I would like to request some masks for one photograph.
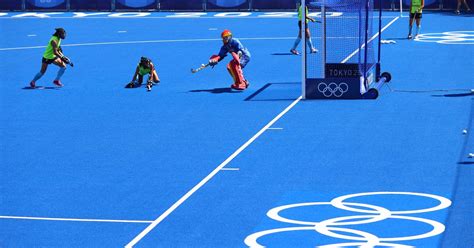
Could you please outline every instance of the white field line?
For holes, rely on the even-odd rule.
[[[352,57],[359,52],[361,48],[365,47],[365,44],[364,44],[359,48],[357,49],[345,59],[340,63],[345,63]],[[397,20],[401,17],[397,17],[390,22],[384,27],[382,28],[381,32],[382,32],[391,25]],[[378,37],[379,33],[378,31],[368,42],[369,43],[377,37]]]
[[[71,44],[63,44],[62,47],[67,47],[90,46],[109,45],[132,44],[160,43],[186,42],[196,42],[217,41],[221,41],[221,38],[215,38],[211,39],[186,39],[164,40],[153,40],[131,41],[104,42],[83,43]],[[297,37],[265,37],[257,38],[245,37],[243,38],[239,38],[239,40],[293,40]],[[30,46],[26,47],[18,47],[4,48],[0,48],[0,51],[25,50],[32,49],[37,49],[46,48],[46,46]],[[330,39],[353,39],[357,37],[327,37]],[[316,36],[312,38],[317,38]]]
[[[119,223],[152,223],[152,221],[142,220],[122,220],[102,219],[92,219],[72,218],[61,218],[41,217],[37,217],[17,216],[0,216],[0,219],[14,219],[29,220],[33,220],[54,221],[63,221],[84,222],[98,222]]]
[[[268,130],[283,130],[283,128],[268,128]]]
[[[237,168],[223,168],[220,170],[225,171],[237,171],[241,169]]]

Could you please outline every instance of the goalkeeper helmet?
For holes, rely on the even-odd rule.
[[[226,38],[224,37],[232,36],[232,35],[231,31],[226,29],[227,30],[224,30],[221,34],[221,38]]]
[[[226,29],[227,30],[225,30],[221,33],[221,37],[223,40],[224,44],[228,43],[232,37],[232,35],[231,31]]]

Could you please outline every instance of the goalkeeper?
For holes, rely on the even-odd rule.
[[[43,55],[41,68],[40,72],[38,72],[30,83],[31,88],[36,88],[36,81],[42,77],[46,71],[49,65],[53,63],[59,67],[59,70],[55,79],[53,83],[61,88],[63,85],[60,80],[66,69],[66,63],[73,67],[73,63],[64,55],[61,48],[61,40],[66,39],[66,31],[62,28],[56,28],[54,33],[49,42]]]
[[[247,48],[244,47],[238,39],[233,38],[230,30],[225,30],[221,33],[221,37],[223,41],[223,46],[222,46],[218,55],[212,55],[209,61],[209,65],[214,66],[226,57],[228,52],[232,55],[233,59],[228,63],[227,67],[228,73],[233,77],[234,82],[231,86],[232,89],[239,90],[244,90],[248,88],[249,84],[247,80],[244,77],[242,69],[245,67],[250,60],[251,55]]]
[[[150,59],[146,57],[141,57],[139,62],[137,66],[131,82],[125,86],[127,87],[125,88],[135,88],[140,87],[143,82],[143,77],[148,74],[150,74],[149,75],[146,86],[147,87],[147,91],[150,91],[154,84],[158,84],[160,81],[154,65]]]
[[[417,38],[419,34],[421,27],[422,10],[424,6],[424,0],[411,0],[410,11],[409,26],[409,30],[408,39],[412,39],[412,28],[415,18],[417,27],[416,28],[415,38]]]

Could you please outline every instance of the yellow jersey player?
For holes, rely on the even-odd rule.
[[[311,53],[315,53],[319,51],[313,46],[313,45],[310,32],[308,25],[308,21],[315,22],[317,21],[313,18],[309,16],[309,13],[307,5],[305,8],[306,14],[306,26],[305,31],[306,41]],[[298,46],[301,40],[302,17],[302,6],[300,5],[298,9],[298,21],[299,31],[298,35],[290,52],[295,55],[298,55],[299,53],[296,49]]]
[[[415,36],[416,39],[420,32],[421,26],[422,10],[424,6],[424,0],[411,0],[410,11],[409,26],[409,30],[408,39],[412,39],[412,28],[414,20],[416,20],[416,26],[417,24]]]
[[[41,70],[34,77],[30,83],[31,88],[36,88],[36,81],[40,79],[43,76],[47,69],[49,64],[54,64],[58,66],[59,70],[55,79],[53,82],[56,86],[62,87],[63,85],[60,80],[66,69],[66,63],[73,67],[73,63],[62,53],[61,44],[61,40],[66,39],[66,31],[62,28],[56,28],[54,33],[49,42],[43,55],[42,62]]]
[[[135,88],[140,87],[143,82],[143,77],[148,74],[149,75],[146,86],[147,87],[147,91],[150,91],[154,84],[158,84],[160,81],[154,65],[150,59],[146,57],[141,57],[139,64],[137,66],[131,82],[127,84],[126,88]]]

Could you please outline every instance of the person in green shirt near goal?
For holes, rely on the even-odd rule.
[[[40,79],[44,74],[50,64],[55,64],[60,68],[54,81],[53,82],[56,86],[60,87],[64,86],[63,85],[60,80],[66,69],[66,63],[73,67],[73,64],[70,59],[63,54],[61,47],[61,40],[66,39],[66,31],[62,28],[56,28],[55,32],[49,41],[45,51],[43,54],[41,70],[34,77],[30,83],[31,88],[36,88],[36,81]]]
[[[299,44],[301,40],[302,17],[302,6],[300,5],[298,9],[298,21],[299,31],[298,35],[290,52],[295,55],[299,55],[299,53],[296,49]],[[309,31],[308,25],[306,25],[305,34],[307,40],[306,40],[309,47],[311,53],[315,53],[319,51],[313,46],[313,44],[311,38],[310,29]],[[308,24],[308,21],[315,22],[316,22],[316,20],[309,16],[308,6],[305,6],[306,14],[306,24]]]
[[[412,39],[412,29],[414,21],[415,19],[416,21],[416,26],[417,24],[415,36],[416,39],[420,32],[421,26],[422,10],[424,6],[424,0],[411,0],[410,11],[409,26],[409,30],[408,39]]]

